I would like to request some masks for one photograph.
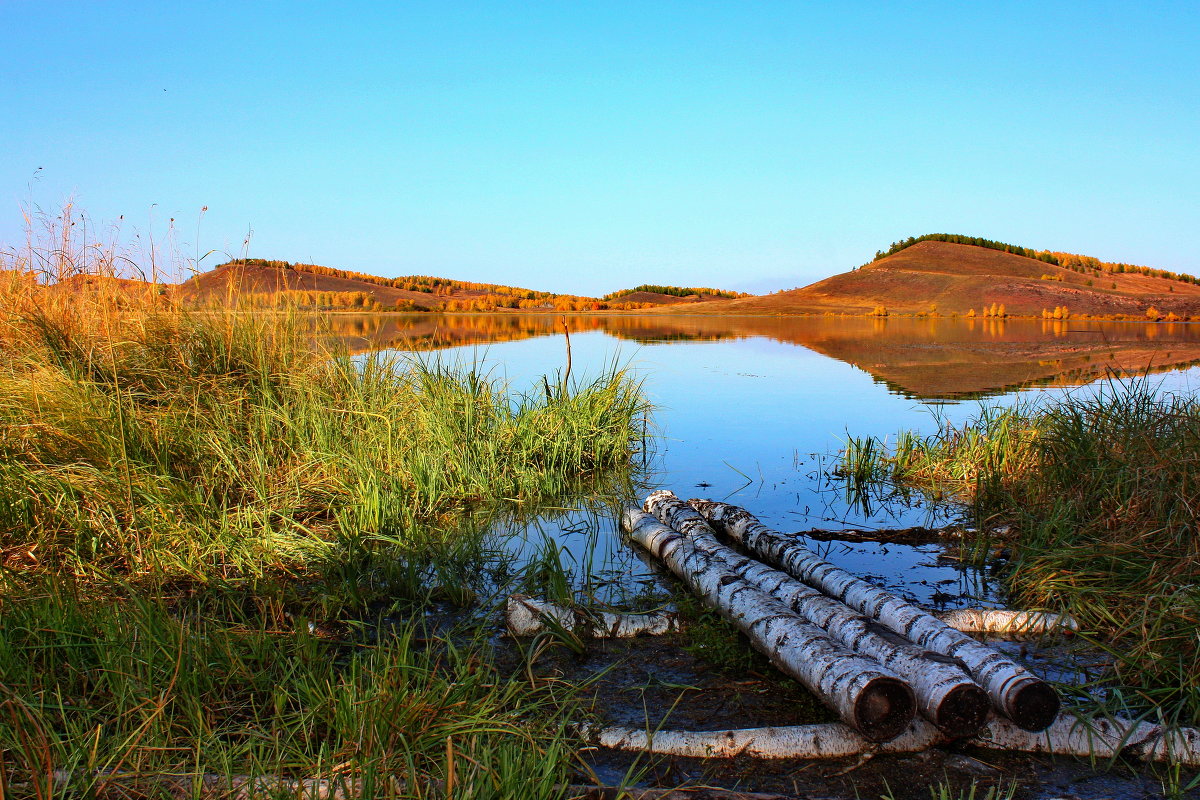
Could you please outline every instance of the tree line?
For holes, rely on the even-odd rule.
[[[1193,275],[1120,262],[1104,262],[1094,257],[1049,250],[1037,250],[989,239],[952,234],[934,233],[905,239],[892,243],[887,251],[876,251],[874,262],[924,241],[935,241],[969,245],[996,250],[1035,259],[1082,274],[1106,272],[1119,274],[1128,273],[1138,274],[1197,285],[1200,281]]]
[[[639,292],[654,293],[679,297],[697,296],[706,295],[728,299],[750,296],[746,293],[703,287],[683,287],[664,285],[651,285],[643,284],[630,289],[624,289],[604,295],[603,300],[611,300]]]

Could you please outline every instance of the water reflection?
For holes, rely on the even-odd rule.
[[[434,351],[447,360],[469,362],[509,381],[514,391],[539,391],[542,378],[565,367],[564,329],[570,333],[575,377],[594,376],[614,362],[628,364],[642,383],[653,409],[654,448],[634,478],[638,497],[651,488],[669,488],[685,497],[705,496],[745,506],[771,528],[801,534],[815,530],[938,527],[952,521],[953,511],[929,504],[922,496],[855,498],[828,476],[848,435],[886,437],[904,429],[927,435],[941,425],[960,424],[979,411],[969,397],[995,404],[1060,396],[1104,376],[1159,372],[1163,390],[1187,389],[1194,375],[1183,368],[1200,362],[1200,325],[1044,320],[836,317],[711,317],[658,315],[392,314],[326,316],[327,334],[352,350]],[[559,563],[575,596],[644,605],[662,584],[617,533],[617,508],[631,490],[615,485],[566,503],[569,508],[528,508],[492,526],[506,564],[529,578],[528,591],[549,595],[562,586]],[[808,540],[832,561],[924,605],[976,605],[1002,601],[995,576],[966,567],[947,544],[821,543]]]
[[[332,336],[354,351],[385,349],[432,350],[515,341],[563,333],[601,332],[613,338],[645,344],[728,341],[760,338],[805,348],[856,367],[897,394],[916,399],[955,399],[988,397],[1032,386],[1077,386],[1103,377],[1165,372],[1200,364],[1200,324],[933,317],[920,318],[819,316],[815,317],[620,315],[448,314],[370,315],[330,315],[326,320]]]

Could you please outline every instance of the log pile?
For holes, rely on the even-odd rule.
[[[1079,626],[1066,615],[979,609],[948,612],[939,618],[821,559],[793,538],[769,529],[742,508],[705,500],[682,501],[669,491],[651,493],[643,509],[627,508],[621,523],[631,539],[660,561],[704,602],[740,629],[755,647],[837,713],[843,723],[718,731],[651,731],[627,728],[592,729],[584,732],[600,746],[688,756],[831,757],[883,752],[915,752],[947,741],[964,741],[981,747],[1089,756],[1123,756],[1200,765],[1200,731],[1118,720],[1089,720],[1061,711],[1056,690],[1009,657],[968,635],[970,631],[1013,636],[1073,633]],[[667,611],[648,614],[584,613],[515,595],[508,602],[508,626],[518,635],[534,634],[548,624],[575,628],[599,638],[679,630],[680,620]]]
[[[904,684],[912,692],[912,709],[896,704],[887,736],[842,713],[852,699],[799,678],[815,695],[841,715],[846,724],[871,741],[887,741],[907,729],[917,712],[950,739],[973,736],[986,723],[990,706],[1023,729],[1034,732],[1049,727],[1059,712],[1059,700],[1052,688],[1005,655],[948,626],[945,622],[821,559],[791,537],[772,531],[743,509],[707,501],[684,502],[670,492],[654,492],[641,510],[628,509],[622,523],[632,539],[660,559],[701,597],[741,629],[746,630],[747,609],[770,615],[775,626],[788,619],[816,629],[811,638],[854,653],[857,661],[843,661],[845,668],[858,670],[863,661]],[[707,591],[708,587],[740,599],[737,608],[722,603],[718,594]],[[778,653],[751,635],[751,642],[774,660]],[[746,555],[720,540],[718,532],[750,554]]]

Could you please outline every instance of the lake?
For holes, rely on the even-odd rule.
[[[769,526],[785,531],[868,529],[943,525],[953,518],[919,500],[863,504],[848,498],[840,484],[827,477],[847,436],[887,436],[906,429],[928,434],[941,425],[957,425],[977,414],[980,407],[1096,390],[1098,380],[1144,376],[1162,391],[1189,391],[1200,382],[1200,325],[1069,320],[823,317],[710,317],[695,315],[392,314],[330,316],[331,333],[356,352],[387,349],[480,366],[518,391],[541,391],[541,376],[564,370],[569,335],[573,379],[597,376],[613,361],[627,366],[642,381],[654,411],[647,423],[652,442],[641,479],[646,488],[669,488],[683,497],[707,497],[743,505]],[[947,546],[832,542],[818,546],[828,559],[923,604],[975,605],[1003,602],[995,582],[944,557]],[[611,596],[654,580],[635,552],[621,543],[613,514],[583,503],[577,511],[551,511],[504,533],[519,560],[541,551],[548,543]]]

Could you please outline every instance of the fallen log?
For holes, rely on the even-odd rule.
[[[675,612],[663,610],[642,612],[603,612],[577,609],[520,595],[511,595],[506,605],[506,625],[515,636],[531,636],[549,630],[545,620],[552,619],[561,626],[582,625],[593,639],[624,638],[642,635],[661,635],[684,630],[684,620]],[[996,609],[959,609],[934,614],[953,629],[968,633],[986,633],[992,636],[1032,636],[1063,631],[1068,633],[1077,630],[1077,624],[1070,616],[1034,611],[1015,611]]]
[[[947,735],[955,739],[972,735],[986,722],[990,708],[989,697],[960,666],[943,656],[932,653],[885,629],[861,613],[786,574],[736,552],[718,540],[705,520],[695,509],[672,494],[657,492],[647,500],[647,510],[653,512],[661,522],[687,537],[703,552],[721,561],[729,574],[747,581],[779,600],[806,621],[824,630],[837,642],[888,667],[909,683],[915,694],[919,711]]]
[[[1128,748],[1136,747],[1162,732],[1161,727],[1152,723],[1100,718],[1085,720],[1073,714],[1060,714],[1048,727],[1038,733],[1020,729],[1006,719],[996,718],[971,743],[989,749],[1004,750],[1111,759],[1120,755]]]
[[[997,709],[1027,731],[1040,731],[1055,721],[1060,705],[1058,695],[1052,687],[1009,658],[949,626],[921,609],[825,561],[791,538],[766,527],[746,510],[727,504],[703,500],[688,502],[718,529],[759,558],[875,620],[883,626],[923,647],[959,662],[986,691]]]
[[[755,648],[764,653],[781,671],[798,680],[838,714],[840,718],[870,741],[886,741],[905,731],[915,714],[915,700],[911,689],[894,672],[835,643],[825,631],[803,621],[783,604],[745,581],[728,574],[719,560],[703,552],[684,536],[661,523],[651,515],[631,508],[623,519],[632,539],[660,559],[704,601],[746,634]]]
[[[844,724],[836,723],[706,731],[672,730],[652,730],[623,726],[582,730],[586,737],[598,746],[610,749],[697,758],[725,758],[739,756],[763,758],[799,758],[822,759],[839,758],[878,752],[919,752],[937,744],[944,739],[934,726],[916,718],[902,734],[884,743],[869,741]]]
[[[703,731],[669,730],[652,731],[624,726],[583,728],[582,733],[596,745],[612,749],[686,757],[717,758],[747,755],[762,758],[841,758],[867,754],[919,752],[950,741],[932,725],[918,718],[903,734],[885,743],[869,742],[841,723]],[[1120,756],[1150,762],[1162,762],[1187,766],[1200,766],[1200,730],[1193,728],[1169,728],[1151,723],[1117,719],[1085,719],[1072,713],[1062,713],[1043,732],[1024,731],[1005,718],[994,715],[974,737],[960,741],[971,746],[1001,751],[1016,751],[1077,757],[1109,759]]]
[[[1056,633],[1073,633],[1079,630],[1079,625],[1072,616],[1040,611],[1019,611],[996,609],[975,608],[971,609],[956,609],[936,614],[937,618],[952,628],[961,632],[1008,636],[1035,636]]]
[[[530,636],[547,630],[547,619],[562,627],[593,638],[626,638],[641,635],[661,635],[679,630],[679,616],[672,612],[660,611],[638,614],[573,609],[521,595],[511,595],[506,602],[506,616],[507,626],[513,634],[520,636]]]

